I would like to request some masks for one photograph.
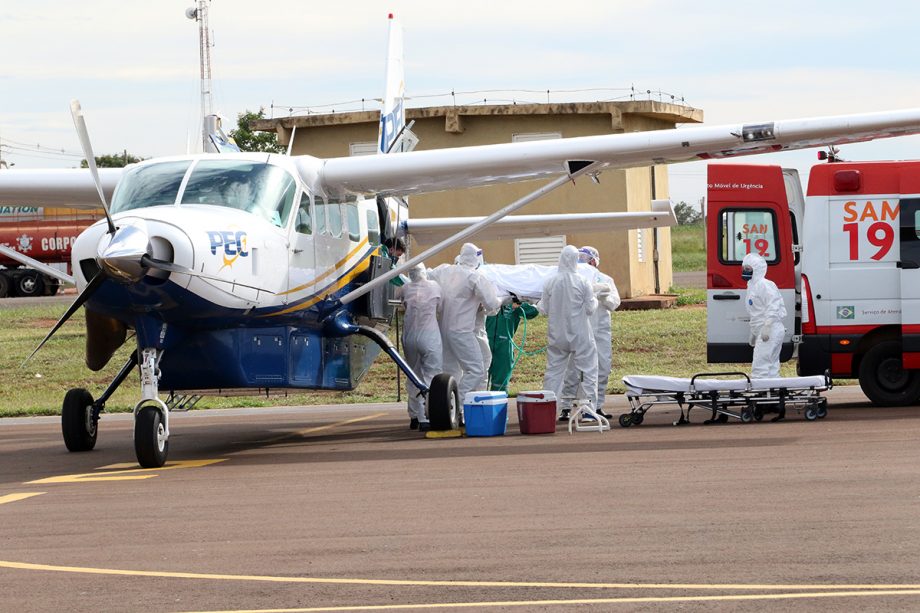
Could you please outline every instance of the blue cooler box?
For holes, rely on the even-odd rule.
[[[465,430],[467,436],[497,436],[504,435],[506,429],[508,400],[506,392],[490,391],[474,391],[466,394],[464,398],[464,412]]]

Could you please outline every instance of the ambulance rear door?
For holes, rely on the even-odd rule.
[[[796,298],[795,269],[792,226],[783,171],[779,166],[710,164],[708,168],[707,247],[707,360],[711,363],[727,362],[734,363],[751,362],[753,351],[749,344],[750,332],[745,300],[747,282],[741,278],[741,262],[746,254],[753,251],[764,257],[768,264],[767,278],[776,283],[785,302],[787,317],[781,360],[787,360],[792,356]]]

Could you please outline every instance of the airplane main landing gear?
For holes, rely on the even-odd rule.
[[[68,391],[64,399],[62,407],[62,432],[65,444],[68,450],[72,452],[79,452],[92,450],[96,442],[98,430],[98,413],[94,411],[94,402],[92,396],[87,390],[80,388],[75,388]]]
[[[450,430],[460,428],[462,407],[457,384],[451,375],[443,373],[437,375],[432,379],[427,396],[428,417],[432,430]]]

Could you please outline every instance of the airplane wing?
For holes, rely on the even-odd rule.
[[[4,204],[22,206],[63,206],[80,209],[101,209],[101,204],[93,179],[88,169],[14,169],[0,171],[0,200]],[[116,185],[124,169],[120,168],[101,168],[99,172],[106,198],[109,203]]]
[[[653,200],[651,212],[615,212],[535,215],[510,215],[494,222],[475,234],[476,240],[499,240],[556,235],[577,232],[605,232],[639,228],[672,226],[678,224],[670,200]],[[483,217],[447,217],[443,218],[411,218],[405,224],[408,234],[424,245],[434,244],[485,218]]]
[[[326,159],[318,177],[320,187],[332,196],[350,192],[362,194],[405,195],[558,176],[584,166],[586,162],[598,162],[603,170],[706,159],[712,159],[864,141],[920,133],[920,108],[897,111],[811,118],[709,127],[694,127],[527,142],[419,151],[382,156],[362,156]]]

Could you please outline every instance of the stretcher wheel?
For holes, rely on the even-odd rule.
[[[743,423],[749,423],[754,420],[754,416],[752,412],[747,410],[741,412],[740,418]]]
[[[817,409],[813,407],[808,407],[805,412],[805,416],[806,420],[810,421],[814,421],[817,417]]]
[[[759,408],[755,408],[753,412],[753,419],[759,422],[763,420],[764,416],[763,410]]]
[[[619,425],[624,428],[631,426],[633,422],[633,417],[629,414],[621,414],[618,419]]]
[[[827,399],[822,399],[817,408],[816,411],[817,418],[822,419],[827,416]]]
[[[643,423],[644,419],[644,413],[636,413],[631,415],[631,420],[633,425],[640,425]]]

